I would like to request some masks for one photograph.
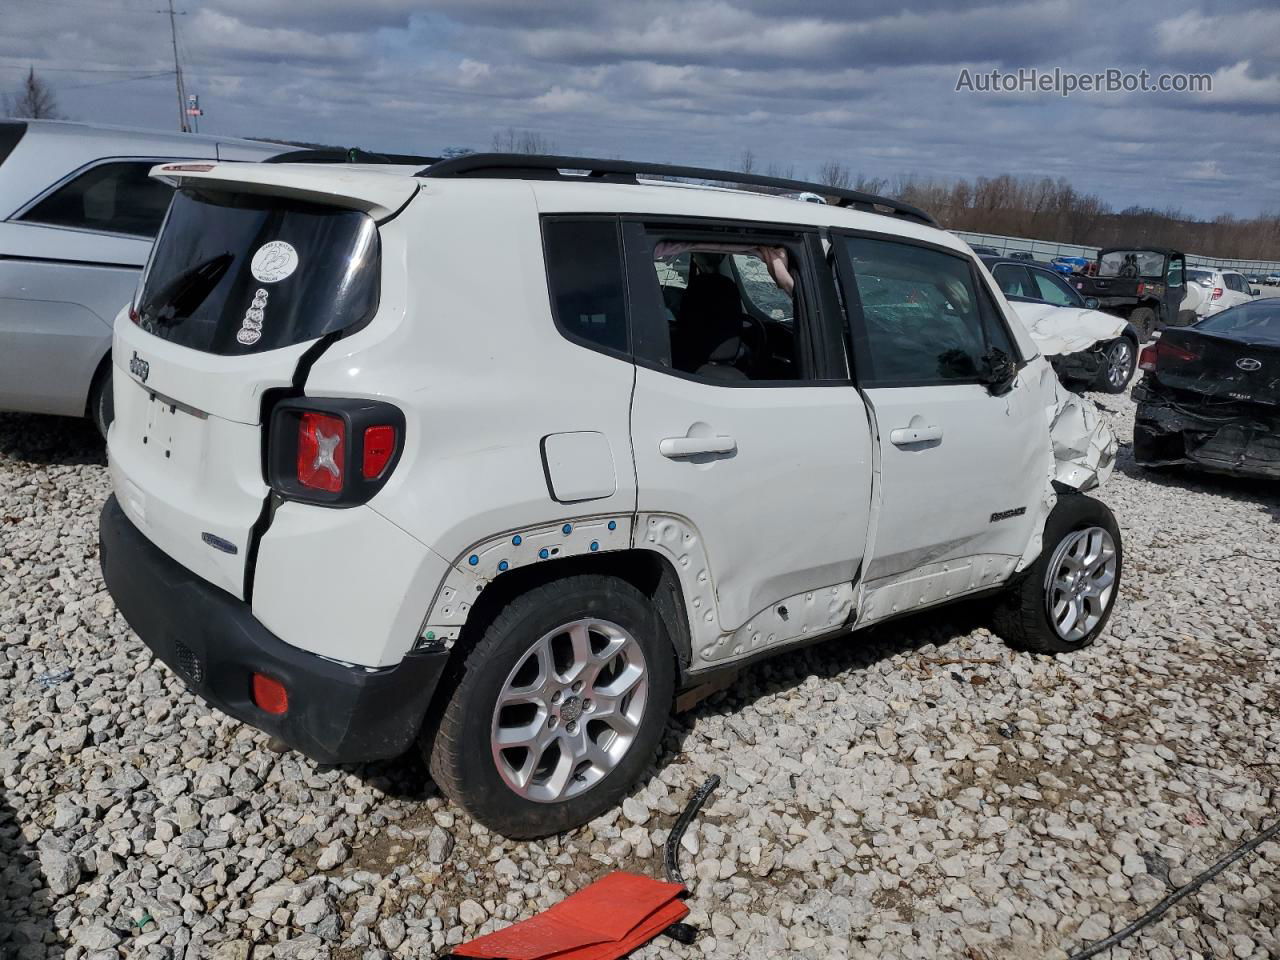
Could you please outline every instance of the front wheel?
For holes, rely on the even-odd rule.
[[[1120,584],[1123,554],[1120,530],[1109,507],[1080,493],[1061,494],[1045,525],[1042,553],[1033,565],[1011,584],[995,610],[994,630],[1011,646],[1039,653],[1071,652],[1089,646],[1101,634],[1111,615]]]
[[[1098,388],[1107,393],[1116,394],[1123,393],[1128,386],[1136,367],[1137,352],[1132,342],[1126,337],[1122,336],[1111,342],[1104,350],[1104,365],[1096,381]]]
[[[516,597],[497,615],[469,656],[430,745],[428,760],[433,778],[444,793],[476,819],[509,838],[536,838],[578,827],[616,805],[634,785],[656,753],[671,707],[675,682],[675,653],[651,602],[631,584],[608,576],[582,575],[559,580]]]

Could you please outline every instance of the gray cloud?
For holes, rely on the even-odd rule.
[[[487,148],[492,132],[511,126],[539,131],[564,151],[719,165],[733,164],[744,149],[807,176],[830,158],[871,176],[1059,175],[1117,205],[1173,206],[1202,215],[1280,210],[1280,11],[1271,3],[1174,0],[1158,9],[1093,0],[1035,0],[1005,4],[912,0],[892,10],[872,0],[816,0],[803,4],[763,0],[638,0],[620,4],[562,0],[316,0],[304,5],[276,0],[186,0],[181,26],[189,86],[203,97],[205,130],[240,135],[265,135],[429,153],[453,144]],[[28,62],[49,70],[66,112],[84,120],[170,127],[175,114],[173,89],[162,79],[119,84],[119,74],[70,72],[74,68],[163,70],[168,56],[167,24],[152,0],[60,0],[48,4],[19,0],[0,36],[0,86],[13,85]],[[958,72],[1056,66],[1066,70],[1200,71],[1214,75],[1212,94],[1086,95],[955,93]]]

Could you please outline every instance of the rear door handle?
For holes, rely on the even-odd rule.
[[[712,454],[729,454],[736,451],[736,442],[733,438],[725,436],[705,437],[685,437],[663,438],[659,445],[659,451],[665,457],[673,459]]]
[[[893,444],[899,446],[905,446],[918,443],[941,440],[943,432],[941,427],[934,425],[897,428],[891,431],[890,439]]]

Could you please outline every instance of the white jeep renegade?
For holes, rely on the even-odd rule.
[[[179,186],[134,303],[115,323],[115,421],[108,440],[114,493],[101,515],[102,570],[111,593],[138,635],[206,701],[327,764],[393,757],[420,742],[439,787],[479,820],[512,837],[544,835],[579,825],[620,801],[653,761],[676,691],[709,683],[755,659],[953,600],[988,594],[999,633],[1034,652],[1072,651],[1102,632],[1118,591],[1122,543],[1110,510],[1080,492],[1108,476],[1116,442],[1091,405],[1062,389],[988,273],[965,245],[911,206],[850,191],[723,172],[585,159],[472,155],[417,167],[325,164],[166,164],[152,172]],[[775,195],[678,183],[676,177],[771,187]],[[806,189],[827,196],[831,205],[793,199]]]

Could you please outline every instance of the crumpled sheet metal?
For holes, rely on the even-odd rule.
[[[1092,402],[1059,386],[1056,392],[1055,405],[1049,412],[1050,435],[1055,462],[1055,480],[1065,485],[1085,492],[1100,485],[1110,477],[1115,465],[1118,444],[1115,434]]]
[[[1011,302],[1011,306],[1028,331],[1041,353],[1047,356],[1061,356],[1088,350],[1098,343],[1112,340],[1121,336],[1128,322],[1123,318],[1096,310],[1031,303]]]

